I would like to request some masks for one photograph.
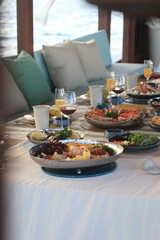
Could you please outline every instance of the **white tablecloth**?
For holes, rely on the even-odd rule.
[[[123,153],[120,159],[117,161],[118,167],[114,172],[100,176],[87,178],[67,178],[51,176],[43,172],[38,164],[32,161],[26,149],[19,143],[9,148],[7,152],[8,160],[8,168],[5,174],[5,208],[6,217],[5,221],[6,231],[6,239],[9,240],[104,240],[160,240],[160,175],[151,175],[141,169],[142,162],[147,159],[153,159],[159,167],[160,165],[160,147],[151,151],[135,153]],[[11,137],[26,140],[26,132],[33,130],[17,126],[13,127],[7,126]],[[104,139],[104,132],[88,132],[94,138]],[[87,132],[84,130],[85,135],[87,139]],[[159,133],[154,132],[154,135],[159,135]]]

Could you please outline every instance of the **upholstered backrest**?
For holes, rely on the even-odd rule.
[[[47,68],[47,67],[42,54],[41,50],[38,50],[34,52],[34,58],[41,71],[42,72],[45,79],[48,83],[52,91],[54,90],[54,86],[52,80],[51,82],[49,74]]]

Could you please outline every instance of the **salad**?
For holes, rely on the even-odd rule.
[[[151,136],[140,133],[135,133],[135,134],[128,132],[121,135],[118,135],[110,139],[110,141],[121,145],[124,146],[144,146],[151,145],[155,143],[159,142],[159,138],[156,136]]]

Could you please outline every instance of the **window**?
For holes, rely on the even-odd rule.
[[[0,51],[0,56],[6,56],[13,55],[17,54],[17,30],[16,11],[16,0],[3,0],[3,1],[0,6],[0,30],[1,28],[0,43],[1,46]]]
[[[73,39],[97,31],[98,27],[98,10],[97,6],[92,5],[83,0],[55,0],[49,12],[48,19],[46,25],[44,26],[36,21],[36,16],[41,12],[43,8],[44,0],[34,0],[34,18],[35,16],[34,25],[34,49],[40,49],[43,44],[54,44],[62,41],[66,39]],[[43,3],[41,4],[38,3]]]

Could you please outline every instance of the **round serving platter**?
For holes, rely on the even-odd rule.
[[[123,146],[125,152],[126,151],[135,151],[133,152],[138,151],[140,151],[138,150],[143,151],[150,150],[156,148],[160,146],[160,139],[159,142],[157,142],[153,144],[142,146]]]
[[[113,149],[115,153],[114,155],[108,157],[102,158],[91,159],[83,160],[58,160],[51,160],[38,157],[34,156],[34,152],[35,152],[42,148],[44,144],[48,144],[49,143],[45,143],[37,145],[31,148],[29,151],[30,156],[32,159],[34,161],[42,167],[48,168],[61,169],[71,169],[75,168],[78,169],[90,167],[94,167],[104,165],[109,163],[114,162],[119,158],[123,151],[123,147],[117,144],[113,143],[103,142],[91,140],[86,140],[82,139],[76,140],[71,139],[69,140],[63,140],[60,142],[65,143],[71,142],[76,143],[87,143],[96,145],[99,144],[104,144]]]
[[[88,121],[87,122],[97,127],[102,128],[115,128],[135,126],[141,123],[145,117],[146,116],[144,112],[142,116],[142,117],[136,120],[120,121],[113,121],[103,120],[105,121],[92,119],[86,117],[84,118]]]
[[[160,96],[160,93],[154,94],[133,94],[128,92],[127,94],[128,96],[133,98],[136,99],[149,99],[153,98],[158,97]]]

